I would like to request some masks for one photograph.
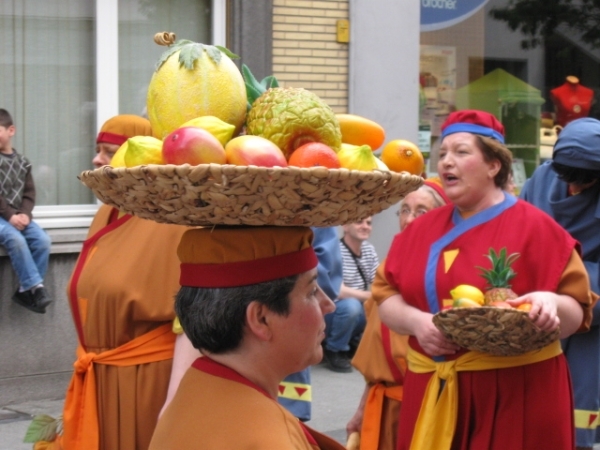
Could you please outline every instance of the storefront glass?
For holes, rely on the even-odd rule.
[[[118,97],[119,113],[144,114],[146,89],[157,61],[166,47],[160,47],[153,42],[154,33],[164,31],[177,31],[178,37],[203,42],[211,42],[211,0],[118,0],[118,16],[113,14],[114,22],[118,21],[118,40],[102,40],[103,30],[96,34],[98,8],[108,8],[113,1],[77,0],[8,0],[0,2],[0,41],[4,44],[0,55],[0,107],[9,110],[18,129],[12,145],[31,161],[37,194],[36,205],[57,205],[55,217],[66,217],[73,213],[66,205],[83,205],[97,202],[92,192],[78,181],[77,176],[82,170],[90,169],[95,144],[97,103],[96,76],[102,76],[102,70],[97,67],[96,56],[99,49],[106,50],[107,41],[118,42],[118,47],[107,51],[118,52]]]
[[[211,43],[211,0],[171,0],[167,2],[163,0],[119,0],[119,109],[121,113],[141,114],[145,109],[147,87],[158,60],[167,47],[154,44],[153,37],[155,33],[164,31],[176,32],[178,39],[186,39],[198,42]]]
[[[507,144],[515,156],[516,181],[521,184],[544,159],[550,158],[552,146],[560,126],[575,118],[585,116],[600,117],[600,102],[596,102],[600,85],[600,51],[593,49],[569,35],[556,31],[554,36],[535,47],[525,49],[520,45],[525,35],[510,30],[506,23],[493,18],[490,13],[491,9],[506,6],[509,0],[421,0],[420,77],[420,130],[423,137],[431,136],[429,140],[431,155],[428,168],[430,173],[435,171],[441,125],[451,111],[458,109],[482,109],[494,114],[505,126]]]

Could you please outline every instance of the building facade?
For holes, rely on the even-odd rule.
[[[552,126],[557,113],[551,90],[563,85],[568,75],[597,92],[600,54],[559,31],[546,45],[527,50],[520,48],[523,36],[490,16],[491,9],[508,4],[507,0],[423,0],[416,2],[389,0],[172,0],[26,0],[0,3],[0,36],[5,45],[0,57],[0,106],[12,112],[17,129],[13,146],[32,160],[38,195],[34,218],[54,239],[46,285],[55,302],[45,315],[35,315],[9,301],[17,282],[6,254],[0,248],[0,406],[19,400],[62,395],[71,372],[76,340],[64,289],[98,203],[91,192],[76,179],[80,172],[91,168],[96,132],[106,119],[117,114],[144,114],[146,89],[155,64],[164,49],[153,43],[154,32],[173,31],[180,38],[228,46],[260,78],[274,74],[282,85],[308,88],[320,96],[338,113],[348,112],[362,115],[384,125],[387,141],[402,138],[417,142],[429,157],[428,172],[434,174],[440,126],[453,109],[477,107],[497,114],[507,128],[508,143],[520,162],[518,177],[526,177],[540,160],[540,145],[547,142],[542,125]],[[375,216],[373,242],[379,254],[385,254],[398,225],[393,208]],[[594,99],[591,104],[579,105],[589,115],[595,114]]]

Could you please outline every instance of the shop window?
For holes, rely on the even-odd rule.
[[[224,0],[6,0],[0,3],[0,42],[4,43],[0,57],[0,107],[10,111],[18,129],[12,145],[32,162],[37,194],[36,218],[42,218],[42,226],[55,227],[85,226],[94,210],[96,200],[92,192],[78,181],[77,177],[81,171],[92,168],[91,161],[94,151],[99,109],[108,102],[115,106],[108,109],[117,113],[144,114],[146,90],[157,61],[165,48],[153,43],[154,32],[173,31],[181,38],[210,43],[223,32],[224,23],[213,22],[211,11],[224,9]],[[98,54],[108,52],[118,55],[118,75],[114,81],[119,86],[109,100],[97,93],[98,77],[109,77],[114,67],[98,67]],[[109,34],[118,28],[118,39],[102,39]]]
[[[166,48],[154,44],[153,37],[156,32],[165,31],[176,32],[178,39],[186,39],[198,42],[211,43],[211,0],[119,0],[119,111],[122,113],[141,114],[145,109],[147,87],[158,60]]]
[[[94,0],[16,0],[0,2],[0,40],[3,44],[0,56],[0,107],[7,109],[13,117],[17,131],[12,146],[32,162],[34,180],[37,185],[37,205],[80,204],[92,203],[94,200],[88,189],[81,185],[76,178],[81,170],[89,167],[94,132],[95,106],[94,25],[95,15]]]
[[[528,78],[527,68],[527,60],[517,59],[486,58],[484,60],[484,74],[490,73],[496,69],[500,68],[523,81],[527,82]]]

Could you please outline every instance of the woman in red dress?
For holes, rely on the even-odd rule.
[[[398,449],[439,450],[574,449],[571,385],[567,365],[558,340],[541,350],[514,357],[501,357],[467,351],[445,338],[432,322],[432,318],[443,306],[443,299],[450,298],[449,291],[459,284],[470,284],[485,290],[485,281],[476,268],[490,266],[486,256],[491,248],[521,255],[512,266],[517,275],[512,281],[512,288],[519,296],[511,304],[531,303],[530,318],[542,330],[551,331],[560,326],[560,337],[587,330],[591,319],[589,281],[579,254],[579,244],[543,212],[503,191],[511,169],[511,154],[504,145],[503,126],[490,114],[479,111],[458,111],[450,115],[443,126],[438,170],[445,192],[453,203],[433,210],[395,237],[386,261],[385,278],[396,294],[374,292],[382,321],[397,333],[409,335],[408,368],[405,376],[403,404],[399,422]]]

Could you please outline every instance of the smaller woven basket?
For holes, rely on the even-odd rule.
[[[344,169],[310,168],[272,168],[210,164],[193,166],[186,165],[145,165],[128,168],[114,168],[107,166],[81,173],[79,179],[92,190],[101,201],[128,213],[158,222],[196,226],[227,225],[325,226],[333,226],[358,221],[388,208],[422,185],[422,178],[405,172],[371,171],[360,171]]]
[[[514,356],[535,350],[540,349],[558,339],[559,335],[559,329],[549,332],[543,331],[533,323],[526,312],[513,309],[484,306],[479,308],[453,308],[441,311],[434,315],[433,322],[445,337],[464,348],[499,356]]]

